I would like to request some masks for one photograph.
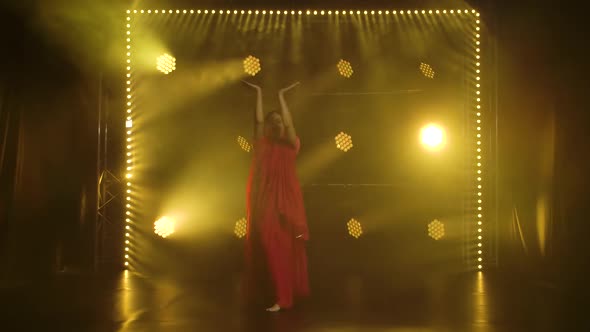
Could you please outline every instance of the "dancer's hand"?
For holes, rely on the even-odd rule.
[[[303,234],[299,234],[301,235],[296,236],[296,239],[299,239],[303,237]]]
[[[280,90],[279,89],[279,94],[281,95],[285,93],[287,91],[292,89],[300,84],[300,82],[296,82],[292,84],[291,85]]]
[[[261,87],[259,86],[244,80],[242,80],[242,82],[255,89],[258,91],[261,91]]]

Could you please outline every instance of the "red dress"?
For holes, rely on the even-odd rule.
[[[259,293],[258,289],[262,278],[269,278],[276,303],[282,308],[289,308],[293,305],[294,299],[310,295],[307,272],[307,260],[305,250],[305,241],[309,240],[309,235],[301,188],[296,172],[296,158],[301,144],[298,137],[295,147],[283,141],[274,141],[265,137],[254,144],[254,156],[247,187],[247,215],[246,258],[248,279],[250,282],[247,286],[251,292]]]

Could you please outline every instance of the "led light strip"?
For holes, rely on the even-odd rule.
[[[475,24],[474,39],[475,43],[474,48],[475,60],[475,73],[476,109],[476,159],[476,172],[475,176],[477,185],[477,194],[476,198],[477,202],[476,206],[477,210],[477,230],[476,234],[477,240],[477,270],[483,270],[483,191],[482,156],[482,123],[481,88],[481,44],[480,39],[481,35],[480,26],[479,13],[475,13]]]
[[[476,140],[477,144],[476,151],[476,170],[477,188],[476,192],[477,226],[476,238],[477,242],[477,270],[483,270],[483,220],[482,149],[481,87],[480,26],[479,13],[475,10],[460,9],[442,10],[364,10],[296,10],[224,10],[206,9],[190,10],[184,9],[170,10],[138,10],[127,10],[126,27],[127,42],[126,49],[126,89],[127,101],[126,134],[127,147],[126,151],[127,157],[127,170],[126,177],[127,181],[126,200],[126,225],[124,253],[125,257],[124,264],[127,269],[130,264],[130,246],[132,227],[131,197],[133,161],[133,146],[132,141],[133,127],[132,110],[133,112],[132,94],[131,45],[131,14],[207,14],[216,14],[221,15],[230,14],[283,15],[335,15],[387,15],[395,15],[442,14],[473,15],[475,19],[475,58],[476,78],[475,82],[476,94]]]
[[[479,16],[476,10],[459,9],[455,10],[392,10],[393,11],[387,10],[335,10],[336,11],[328,10],[297,10],[240,10],[217,10],[213,9],[195,10],[180,9],[174,10],[161,10],[155,9],[157,10],[127,10],[127,14],[143,14],[145,13],[150,14],[154,13],[155,14],[202,14],[200,13],[209,14],[209,13],[222,15],[227,14],[260,14],[264,15],[268,14],[273,15],[289,15],[325,15],[347,15],[362,14],[369,15],[409,14],[407,15],[416,14],[448,14],[472,14]]]
[[[131,208],[131,177],[132,179],[133,144],[132,140],[133,128],[132,112],[133,108],[132,99],[132,84],[131,47],[131,17],[129,14],[126,18],[126,101],[126,121],[125,125],[126,129],[126,181],[126,188],[125,231],[124,260],[125,269],[128,269],[130,260],[130,249],[132,217]],[[128,9],[127,14],[131,13]]]

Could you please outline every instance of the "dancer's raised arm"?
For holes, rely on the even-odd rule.
[[[279,98],[281,109],[281,115],[285,129],[285,135],[287,140],[291,145],[295,146],[297,138],[295,129],[293,123],[292,117],[284,97],[284,93],[292,89],[301,83],[297,82],[285,88],[284,88],[279,91]]]
[[[262,91],[261,87],[246,81],[243,81],[244,83],[253,88],[257,91],[257,98],[255,111],[254,116],[254,137],[255,141],[256,141],[263,137],[264,131],[264,115],[263,110]]]

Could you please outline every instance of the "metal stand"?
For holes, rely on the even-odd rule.
[[[94,248],[94,271],[103,270],[108,267],[122,268],[122,263],[121,250],[116,250],[120,246],[114,245],[121,242],[122,230],[121,221],[117,211],[120,210],[120,202],[119,198],[121,191],[121,180],[109,170],[108,156],[109,138],[108,132],[109,126],[109,110],[108,99],[103,90],[103,78],[101,73],[99,78],[98,97],[98,117],[97,126],[98,130],[97,141],[97,206],[97,212],[95,229]]]

